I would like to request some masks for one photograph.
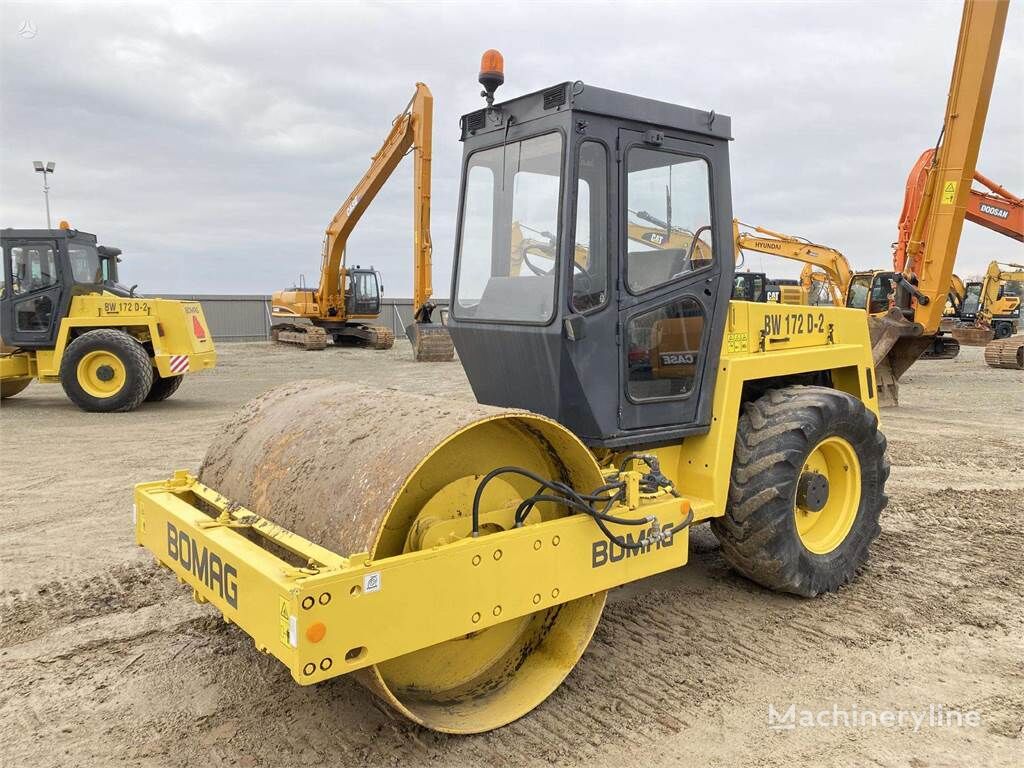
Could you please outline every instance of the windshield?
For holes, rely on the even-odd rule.
[[[862,309],[866,308],[868,295],[871,285],[872,275],[858,275],[853,277],[849,286],[847,300],[847,307]]]
[[[101,267],[100,260],[95,246],[78,243],[68,243],[68,250],[73,277],[76,283],[93,284],[99,284],[103,282],[105,276]]]
[[[981,290],[982,286],[981,283],[969,283],[966,287],[964,299],[961,310],[963,314],[973,315],[978,313],[980,302]]]
[[[470,157],[467,168],[462,215],[462,231],[457,267],[455,315],[462,318],[529,322],[548,322],[553,315],[559,220],[558,214],[562,159],[562,136],[556,132],[476,152]]]

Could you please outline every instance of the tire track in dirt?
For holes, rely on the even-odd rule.
[[[1020,572],[1001,565],[1024,547],[1024,537],[1010,516],[1024,493],[989,491],[964,498],[960,492],[940,489],[896,496],[864,574],[853,584],[833,595],[807,600],[768,592],[732,573],[713,547],[695,551],[690,567],[666,576],[669,585],[610,603],[584,660],[554,695],[530,715],[497,732],[469,738],[453,738],[427,731],[397,716],[347,678],[306,689],[293,683],[284,668],[255,650],[244,634],[224,625],[208,607],[185,610],[189,593],[149,561],[133,562],[83,581],[60,580],[29,594],[5,593],[5,615],[17,615],[15,632],[4,622],[4,645],[108,616],[130,625],[133,615],[168,607],[183,618],[158,632],[141,630],[134,636],[52,650],[30,661],[3,663],[11,685],[4,700],[32,687],[39,676],[74,680],[70,694],[101,710],[117,700],[110,686],[129,688],[133,698],[158,698],[176,690],[182,700],[130,724],[121,722],[108,736],[129,750],[145,728],[153,752],[184,766],[215,748],[225,761],[256,754],[267,764],[285,764],[303,755],[320,760],[356,759],[371,766],[463,757],[500,765],[512,754],[531,756],[534,762],[560,764],[601,759],[611,751],[638,750],[692,727],[698,719],[738,704],[747,679],[787,679],[809,654],[868,648],[916,634],[925,615],[932,632],[953,632],[963,628],[1020,628],[1019,616],[1005,610],[1024,589]],[[191,715],[187,700],[202,696],[203,686],[213,686],[218,706]],[[61,716],[36,702],[22,727]],[[1009,715],[995,720],[998,733],[1010,734],[1018,720]],[[110,672],[139,654],[143,657],[123,677]],[[1001,709],[1008,700],[993,696],[986,705]],[[196,737],[182,738],[182,720]]]

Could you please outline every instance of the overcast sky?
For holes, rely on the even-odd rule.
[[[499,100],[570,79],[730,115],[733,122],[731,153],[734,212],[740,219],[838,247],[856,268],[888,265],[908,171],[922,150],[934,144],[941,126],[961,12],[959,2],[865,3],[475,3],[254,3],[190,4],[0,4],[0,227],[43,227],[45,220],[40,175],[32,172],[32,159],[56,161],[51,194],[52,215],[125,250],[122,278],[145,292],[268,293],[317,274],[323,229],[365,168],[419,79],[430,85],[435,97],[433,228],[436,295],[448,294],[460,158],[458,116],[481,106],[476,78],[481,51],[496,46],[505,55],[506,79]],[[978,169],[1018,194],[1024,194],[1024,2],[1011,7]],[[411,295],[411,165],[407,159],[361,222],[349,245],[349,261],[379,268],[390,296]],[[966,223],[956,271],[977,274],[992,259],[1024,261],[1024,246]],[[747,264],[778,276],[795,276],[799,265],[753,256]]]

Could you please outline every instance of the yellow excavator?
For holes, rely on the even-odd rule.
[[[480,67],[486,105],[462,117],[463,161],[449,327],[476,398],[476,403],[320,381],[294,382],[262,396],[216,436],[197,478],[185,471],[135,488],[135,540],[305,686],[349,673],[406,718],[439,732],[480,733],[524,717],[556,690],[584,653],[600,619],[608,590],[686,565],[692,526],[707,522],[721,544],[721,554],[739,573],[771,589],[809,597],[838,589],[861,573],[879,529],[889,471],[866,313],[843,307],[791,307],[730,299],[735,266],[729,160],[732,127],[729,116],[567,81],[496,104],[493,90],[504,81],[500,53],[488,51]],[[677,218],[694,236],[686,249],[634,249],[625,236],[628,209],[651,210],[666,182],[687,205]],[[554,234],[554,258],[515,273],[514,223]],[[1007,3],[967,1],[964,22],[968,35],[1002,32]],[[585,268],[576,261],[577,243],[589,250]],[[710,256],[695,258],[698,240]],[[951,275],[940,276],[943,297]]]
[[[1024,265],[992,261],[982,282],[968,282],[957,322],[951,332],[961,343],[973,346],[985,346],[985,360],[992,367],[1019,369],[1024,368],[1024,337],[1014,337],[1019,329],[1021,295],[1024,291]]]
[[[805,302],[810,303],[813,296],[817,296],[814,301],[815,305],[827,303],[820,299],[821,294],[827,295],[834,306],[844,306],[846,292],[852,274],[845,256],[837,250],[799,237],[780,233],[766,228],[745,224],[737,219],[733,221],[734,242],[737,252],[750,251],[803,262],[805,266],[801,274],[800,284]],[[815,291],[815,285],[821,286]]]
[[[882,315],[868,315],[881,403],[898,404],[898,380],[924,352],[939,343],[960,346],[954,339],[939,335],[951,285],[954,265],[964,221],[971,217],[972,201],[979,197],[971,188],[977,177],[976,166],[1004,32],[1008,3],[1004,0],[965,3],[945,114],[936,148],[923,153],[910,177],[900,229],[900,238],[894,257],[894,271],[885,275],[886,290],[876,290],[876,275],[864,297],[869,303],[886,292],[889,309]],[[855,274],[849,294],[859,280]]]
[[[431,163],[433,96],[425,84],[417,83],[413,96],[403,112],[395,118],[390,132],[379,151],[374,155],[370,167],[333,217],[326,231],[318,288],[308,288],[301,285],[290,290],[274,292],[272,300],[272,334],[275,341],[317,350],[326,347],[328,335],[338,345],[356,345],[384,349],[392,348],[395,335],[390,328],[366,323],[380,314],[381,280],[373,268],[347,267],[345,250],[347,242],[363,214],[406,154],[412,152],[414,161],[413,270],[413,318],[406,330],[417,361],[449,361],[453,359],[454,345],[432,300],[432,245],[430,231]]]

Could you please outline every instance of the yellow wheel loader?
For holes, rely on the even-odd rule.
[[[486,53],[480,75],[488,105],[462,117],[463,162],[449,328],[478,403],[313,381],[296,382],[269,392],[246,406],[213,443],[197,476],[181,471],[135,490],[134,527],[137,542],[306,686],[349,673],[406,717],[440,732],[475,733],[502,727],[542,703],[580,660],[600,619],[609,589],[687,564],[691,527],[708,522],[735,570],[771,589],[808,597],[836,590],[857,576],[879,531],[888,469],[865,312],[839,307],[792,306],[730,299],[735,271],[729,165],[730,117],[569,81],[498,104],[493,92],[503,79],[497,52]],[[677,247],[647,248],[629,238],[630,210],[662,211],[668,185],[676,202],[675,223],[693,234]],[[516,229],[550,234],[545,258],[530,252]]]
[[[7,399],[23,391],[31,382],[60,383],[69,399],[83,410],[97,412],[131,412],[144,402],[167,400],[179,387],[185,374],[212,368],[217,360],[213,342],[200,303],[144,297],[118,283],[119,249],[97,246],[95,235],[75,230],[63,223],[57,230],[0,230],[4,264],[4,281],[0,291],[0,319],[3,343],[0,349],[0,397]]]

